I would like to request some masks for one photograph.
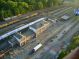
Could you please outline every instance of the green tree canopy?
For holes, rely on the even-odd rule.
[[[56,5],[61,1],[57,0],[0,0],[0,20],[4,20],[2,19],[8,17],[15,15],[27,13],[29,11],[37,10],[38,9],[42,9],[48,7],[53,7],[51,6]]]

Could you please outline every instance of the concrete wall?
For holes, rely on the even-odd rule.
[[[19,46],[22,46],[26,44],[32,37],[33,36],[23,36],[21,39],[20,43],[19,41]]]
[[[50,23],[47,23],[45,24],[41,27],[37,29],[36,33],[36,37],[37,37],[46,30],[47,30],[47,29],[50,25]]]

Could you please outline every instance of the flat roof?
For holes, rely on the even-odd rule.
[[[69,16],[67,15],[65,15],[60,18],[67,20],[65,19],[69,19]]]
[[[29,27],[29,26],[34,24],[45,19],[46,19],[46,17],[42,17],[44,18],[41,18],[37,20],[25,25],[12,31],[11,31],[0,36],[0,40],[1,40],[17,32],[24,29],[25,28]]]
[[[17,42],[18,40],[19,42],[22,37],[20,34],[16,33],[12,35],[15,40],[16,38]]]
[[[40,28],[41,27],[49,21],[42,20],[42,21],[36,23],[30,26],[36,29]]]
[[[22,35],[27,36],[31,36],[29,35],[35,34],[32,30],[28,29],[27,29],[23,31],[20,31]]]

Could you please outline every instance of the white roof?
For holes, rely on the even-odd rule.
[[[60,18],[67,20],[65,19],[69,19],[69,16],[67,15],[65,15]]]
[[[25,25],[21,27],[9,32],[1,36],[0,35],[0,40],[6,38],[6,37],[11,35],[25,28],[29,27],[29,26],[34,24],[40,21],[45,19],[47,17],[42,17],[44,18],[41,18],[35,21]]]
[[[42,48],[42,44],[38,44],[35,48],[34,46],[34,50],[37,51],[41,46]]]
[[[36,33],[36,29],[30,26],[29,27],[30,29]]]

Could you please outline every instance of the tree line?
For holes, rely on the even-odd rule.
[[[0,22],[2,19],[2,22],[4,18],[9,17],[20,14],[24,14],[30,11],[32,11],[42,9],[48,7],[52,7],[52,6],[61,4],[62,0],[0,0]]]
[[[77,47],[79,46],[79,31],[78,34],[74,35],[74,36],[71,42],[67,47],[67,48],[62,50],[57,59],[62,59],[67,55],[73,50]]]

